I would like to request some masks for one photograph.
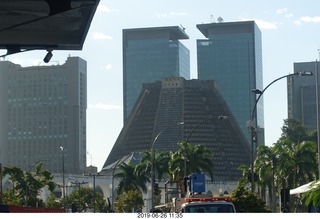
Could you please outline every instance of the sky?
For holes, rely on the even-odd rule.
[[[25,66],[51,65],[64,64],[68,56],[79,56],[87,61],[87,101],[88,105],[87,112],[87,165],[94,165],[101,169],[111,150],[123,126],[122,85],[122,29],[133,28],[169,26],[180,26],[185,28],[185,32],[189,35],[189,39],[180,41],[190,49],[191,69],[191,78],[197,78],[196,40],[205,38],[196,27],[197,24],[216,22],[220,16],[224,22],[251,20],[256,22],[262,33],[263,77],[263,88],[274,80],[282,76],[293,73],[293,62],[307,62],[319,60],[320,36],[320,14],[318,0],[210,0],[163,0],[159,1],[145,0],[101,0],[93,19],[82,50],[78,51],[53,51],[53,57],[47,65],[42,61],[47,51],[33,51],[7,56],[6,60]],[[282,79],[271,86],[264,92],[265,140],[266,145],[271,146],[280,138],[284,119],[287,119],[287,98],[286,79]]]

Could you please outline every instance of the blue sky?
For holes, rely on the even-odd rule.
[[[87,122],[87,137],[88,165],[95,165],[100,170],[120,132],[123,124],[122,115],[122,29],[129,28],[165,26],[183,26],[190,39],[181,41],[190,49],[191,57],[191,70],[192,78],[196,78],[196,39],[205,38],[196,27],[197,24],[215,22],[221,17],[226,22],[245,20],[255,20],[262,33],[263,65],[263,75],[264,87],[274,80],[293,71],[293,63],[319,60],[320,36],[320,21],[319,2],[315,0],[219,0],[164,0],[160,1],[142,0],[101,0],[97,11],[93,20],[82,51],[53,51],[53,57],[49,65],[63,64],[69,55],[78,56],[86,60],[88,65],[88,99]],[[266,145],[272,145],[280,137],[283,120],[287,118],[287,99],[286,80],[284,79],[272,85],[264,94],[265,124]],[[5,59],[24,66],[37,65],[44,65],[42,60],[46,51],[33,51],[9,56]]]

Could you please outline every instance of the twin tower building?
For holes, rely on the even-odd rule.
[[[196,25],[205,38],[197,40],[197,79],[190,79],[190,51],[181,41],[190,39],[185,30],[177,26],[127,29],[123,29],[123,127],[101,171],[113,170],[119,160],[133,153],[149,150],[152,146],[158,151],[178,151],[177,141],[188,141],[188,143],[204,145],[214,153],[213,163],[214,180],[236,180],[242,175],[237,168],[244,163],[249,166],[252,158],[251,130],[248,124],[252,125],[258,129],[258,145],[264,143],[264,130],[263,101],[262,97],[256,106],[256,113],[252,114],[257,97],[250,91],[255,88],[262,90],[262,51],[261,32],[253,20],[242,22],[223,22]],[[0,160],[4,165],[29,166],[39,160],[44,160],[48,168],[54,172],[61,172],[61,154],[57,153],[58,147],[62,145],[67,149],[60,152],[65,159],[66,171],[73,173],[84,173],[86,165],[86,79],[86,62],[78,57],[69,57],[65,65],[53,67],[43,66],[40,73],[39,67],[22,68],[9,62],[3,62],[0,66],[0,96],[1,106],[0,110],[1,130]]]

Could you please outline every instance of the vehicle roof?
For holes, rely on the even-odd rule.
[[[210,201],[206,202],[195,202],[185,203],[181,206],[184,206],[189,205],[187,206],[200,205],[198,204],[203,205],[219,205],[223,204],[228,205],[233,205],[233,203],[232,202],[220,201],[208,202]]]

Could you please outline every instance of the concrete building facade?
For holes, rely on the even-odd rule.
[[[87,66],[86,61],[78,57],[69,57],[63,65],[23,67],[7,61],[0,62],[0,162],[6,166],[16,166],[25,170],[32,169],[36,163],[40,161],[44,163],[44,167],[54,173],[61,173],[63,161],[66,173],[84,173],[86,165],[86,120],[87,98]]]

